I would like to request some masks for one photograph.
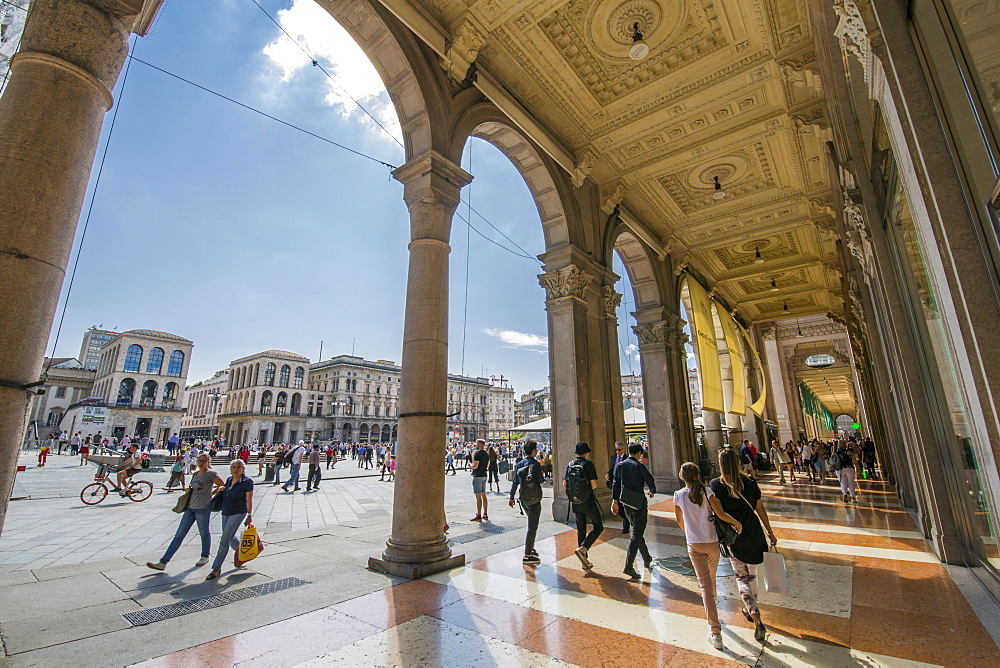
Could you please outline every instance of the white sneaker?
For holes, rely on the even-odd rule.
[[[709,631],[708,638],[709,641],[715,649],[720,650],[724,649],[723,639],[721,634],[714,634]]]
[[[208,563],[209,561],[209,557],[200,557],[196,563],[196,566],[202,566]]]
[[[166,565],[162,562],[158,561],[159,562],[147,562],[147,567],[154,570],[161,571],[165,570]]]
[[[582,565],[585,570],[591,570],[593,566],[592,562],[588,559],[587,548],[580,546],[574,552],[581,562]]]

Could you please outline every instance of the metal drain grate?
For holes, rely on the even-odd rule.
[[[289,577],[206,597],[126,613],[122,616],[134,626],[140,626],[204,610],[298,586],[311,583],[295,577]]]
[[[507,527],[496,525],[483,525],[480,532],[474,532],[450,538],[450,542],[456,544],[462,544],[485,538],[491,535],[496,535],[504,533],[512,529],[511,527]]]

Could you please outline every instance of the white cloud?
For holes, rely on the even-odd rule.
[[[353,102],[352,97],[365,107],[397,139],[402,140],[402,134],[396,114],[384,85],[375,69],[363,51],[341,25],[314,0],[294,0],[291,7],[278,12],[276,18],[283,28],[333,76],[337,83],[316,71],[317,80],[325,80],[326,90],[325,102],[339,112],[344,119],[355,118],[369,125],[372,131],[388,141],[393,141]],[[287,84],[301,69],[313,67],[304,52],[284,34],[280,34],[263,48],[263,52],[282,72],[281,81]]]
[[[526,349],[541,352],[547,350],[548,341],[546,337],[528,333],[519,332],[511,330],[502,330],[490,328],[484,328],[480,331],[490,336],[497,338],[507,345],[504,347]]]

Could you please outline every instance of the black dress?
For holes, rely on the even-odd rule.
[[[767,540],[762,527],[754,509],[761,496],[760,490],[754,479],[741,475],[743,484],[742,498],[731,496],[728,488],[720,477],[710,481],[710,489],[718,498],[724,510],[742,524],[742,531],[729,549],[733,557],[747,564],[759,564],[763,562],[763,555],[768,549]]]

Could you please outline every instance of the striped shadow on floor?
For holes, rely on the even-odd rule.
[[[140,626],[212,608],[294,587],[310,584],[310,582],[294,577],[289,577],[222,593],[207,597],[199,598],[131,612],[123,614],[124,619],[134,626]]]

